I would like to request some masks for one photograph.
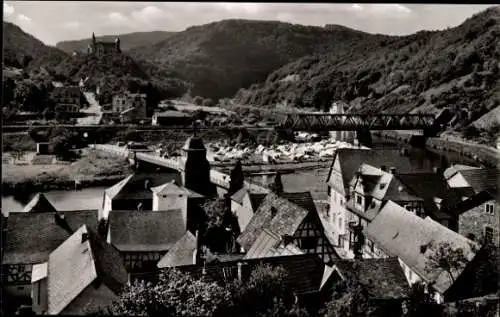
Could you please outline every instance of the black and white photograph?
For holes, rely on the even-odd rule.
[[[2,62],[1,277],[0,316],[73,315],[104,316],[325,317],[500,317],[500,194],[500,4],[268,2],[16,1],[3,1]]]

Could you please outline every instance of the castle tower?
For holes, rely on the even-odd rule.
[[[197,137],[193,136],[188,138],[183,148],[182,148],[184,156],[184,168],[182,174],[183,186],[200,194],[210,197],[216,196],[216,190],[215,185],[210,182],[210,165],[206,157],[207,151],[201,139]]]

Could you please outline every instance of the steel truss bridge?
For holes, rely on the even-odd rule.
[[[442,124],[447,123],[447,115],[440,114],[436,116],[431,114],[351,114],[311,113],[288,113],[284,114],[276,113],[276,118],[280,123],[273,126],[255,127],[257,126],[218,126],[196,125],[161,126],[125,124],[113,125],[69,125],[63,124],[58,126],[82,133],[84,132],[97,133],[101,129],[120,130],[133,129],[139,132],[153,131],[178,130],[185,130],[193,132],[204,130],[236,130],[240,129],[255,130],[274,130],[287,133],[296,131],[313,132],[342,131],[356,131],[361,142],[371,143],[370,130],[416,130],[423,131],[424,137],[435,136],[439,133]],[[44,129],[52,127],[54,125],[3,125],[3,133],[28,131],[30,129]]]
[[[326,131],[348,131],[371,130],[428,130],[436,127],[436,116],[427,114],[340,114],[318,113],[296,113],[292,114],[287,114],[285,120],[274,128],[286,130],[317,132]]]

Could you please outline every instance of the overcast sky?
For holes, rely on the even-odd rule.
[[[238,18],[264,20],[277,20],[299,24],[312,25],[338,24],[368,32],[396,35],[405,35],[421,30],[436,30],[456,26],[472,15],[485,9],[489,5],[435,5],[413,4],[353,4],[259,3],[213,3],[136,2],[18,1],[4,1],[4,20],[15,23],[25,31],[35,36],[46,44],[53,45],[59,41],[86,38],[94,31],[98,35],[115,34],[154,30],[181,31],[192,25],[198,25],[230,18]]]

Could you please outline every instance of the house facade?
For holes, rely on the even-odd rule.
[[[130,122],[138,120],[142,120],[147,119],[147,98],[146,94],[136,94],[127,93],[123,94],[114,95],[112,101],[112,112],[119,113],[124,122]]]
[[[265,228],[280,238],[284,245],[293,244],[302,251],[307,254],[316,254],[327,264],[339,258],[337,253],[324,232],[324,228],[317,212],[313,212],[297,205],[282,197],[280,197],[273,193],[271,193],[266,196],[258,209],[242,233],[237,240],[244,252],[251,250],[254,243],[258,243],[259,236]],[[292,192],[288,194],[292,197]]]
[[[350,189],[349,184],[359,167],[364,163],[377,167],[381,166],[394,167],[399,171],[404,172],[412,171],[412,165],[407,156],[402,155],[400,151],[388,150],[374,150],[358,148],[356,149],[338,149],[335,154],[329,172],[327,180],[329,200],[329,208],[327,209],[325,217],[329,222],[333,231],[331,234],[337,246],[349,250],[348,242],[349,238],[348,226],[350,221],[349,217],[350,213],[347,209],[346,203],[350,200]]]
[[[118,211],[114,210],[109,216],[107,241],[118,249],[122,257],[127,271],[133,275],[148,272],[155,271],[159,260],[186,234],[186,218],[182,210],[162,210],[153,212],[149,211],[132,212],[128,211]]]
[[[75,105],[78,107],[72,109],[79,109],[82,105],[82,98],[83,96],[79,86],[63,86],[61,87],[54,87],[51,93],[51,100],[55,103],[56,107],[59,105]]]
[[[231,197],[231,210],[233,214],[237,216],[239,227],[241,232],[244,231],[263,199],[265,198],[266,194],[258,193],[252,193],[246,188],[242,188],[235,193]]]
[[[373,220],[368,224],[363,233],[374,245],[380,252],[382,258],[391,257],[397,257],[401,266],[410,285],[418,281],[422,282],[434,290],[435,299],[439,304],[453,299],[448,292],[467,267],[474,259],[480,248],[478,244],[441,225],[428,217],[424,219],[413,214],[394,202],[388,201]],[[454,250],[462,249],[466,263],[461,263],[459,267],[451,271],[452,279],[449,272],[440,267],[433,264],[436,260],[434,255],[440,247],[447,245]],[[367,258],[372,254],[366,254]],[[455,292],[454,296],[458,296]]]
[[[72,234],[80,226],[86,224],[92,228],[97,228],[97,211],[70,211],[72,212],[14,213],[10,213],[5,230],[5,238],[3,246],[2,267],[2,282],[5,290],[9,295],[27,298],[31,298],[31,291],[32,273],[34,265],[47,262],[50,253],[54,250]]]
[[[47,262],[37,266],[36,276],[33,280],[33,311],[37,314],[62,315],[86,315],[94,313],[108,306],[118,298],[120,292],[128,284],[128,276],[118,252],[115,248],[99,238],[95,233],[83,225],[56,249],[51,253]]]

